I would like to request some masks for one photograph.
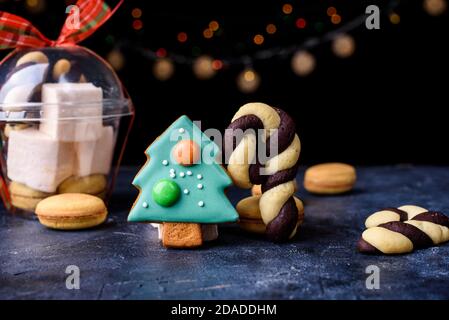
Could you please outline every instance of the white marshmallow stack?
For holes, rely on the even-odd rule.
[[[67,178],[74,174],[74,163],[75,157],[73,144],[57,141],[52,139],[43,133],[35,129],[12,130],[9,137],[7,162],[8,176],[11,180],[22,183],[34,189],[50,193],[55,192],[58,185]]]
[[[102,134],[102,102],[103,96],[101,88],[95,86],[91,83],[47,83],[42,86],[42,94],[43,112],[41,121],[40,130],[56,140],[65,141],[92,141],[100,138]],[[75,120],[72,118],[81,118]],[[68,120],[60,120],[64,118]]]
[[[34,189],[50,193],[55,192],[59,184],[70,176],[87,176],[93,174],[109,174],[113,155],[115,138],[113,126],[103,126],[102,116],[103,112],[102,104],[103,96],[102,89],[90,83],[56,83],[42,85],[42,116],[39,129],[33,128],[11,131],[8,144],[7,171],[9,179],[22,183]]]

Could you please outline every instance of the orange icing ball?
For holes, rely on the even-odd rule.
[[[173,147],[172,153],[174,160],[179,164],[185,166],[191,166],[197,163],[200,159],[200,148],[198,144],[192,140],[181,140]]]

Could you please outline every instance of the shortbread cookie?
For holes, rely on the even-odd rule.
[[[218,237],[218,228],[216,224],[201,224],[202,238],[203,242],[207,242],[216,240]],[[156,224],[152,223],[152,226],[158,229],[158,236],[159,240],[162,240],[162,236],[163,232],[162,233],[163,225],[165,224]]]
[[[64,181],[59,185],[57,189],[57,193],[84,193],[94,195],[103,198],[105,191],[107,187],[107,180],[105,175],[99,174],[95,174],[90,176],[82,177],[78,177],[74,176],[70,177]],[[103,197],[100,196],[103,195]]]
[[[293,195],[296,191],[296,177],[301,146],[299,138],[295,132],[295,124],[293,120],[287,113],[280,109],[272,107],[262,103],[248,103],[240,108],[233,118],[225,133],[225,149],[229,151],[231,147],[232,152],[227,160],[227,169],[236,186],[243,188],[250,188],[254,185],[261,185],[261,196],[259,200],[260,215],[266,227],[265,232],[268,238],[276,242],[286,241],[294,236],[301,222]],[[270,158],[261,165],[257,156],[257,151],[262,149],[273,151],[264,153]],[[262,130],[262,140],[256,136],[258,130]],[[277,153],[274,149],[272,145],[277,145]],[[247,226],[245,220],[243,225]]]
[[[338,194],[350,191],[353,187],[356,181],[356,172],[354,167],[350,165],[342,163],[325,163],[317,165],[311,167],[306,170],[304,180],[304,188],[311,193],[320,194]]]
[[[23,184],[18,182],[12,181],[9,185],[9,189],[11,197],[11,201],[13,205],[18,208],[30,211],[34,211],[38,203],[42,200],[52,195],[52,193],[48,193],[42,192],[38,190],[33,189]]]
[[[358,250],[363,253],[372,253],[395,254],[407,253],[420,248],[424,248],[440,244],[449,240],[449,218],[440,212],[428,211],[415,215],[412,219],[404,221],[394,221],[385,223],[369,228],[363,232],[362,236],[358,243]]]
[[[203,244],[201,226],[195,223],[163,223],[162,234],[162,243],[164,247],[169,248],[193,248],[201,246]]]
[[[49,197],[39,202],[36,208],[36,214],[42,224],[50,228],[66,230],[83,229],[96,226],[104,222],[107,216],[107,209],[102,199],[91,195],[78,193],[66,193]]]

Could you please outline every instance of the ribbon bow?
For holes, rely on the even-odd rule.
[[[113,10],[102,0],[78,0],[76,5],[72,6],[63,27],[57,40],[51,40],[46,37],[35,27],[27,20],[19,16],[2,11],[0,11],[0,49],[16,48],[73,45],[83,40],[88,37],[93,33],[104,23],[111,17],[124,1],[120,0]]]

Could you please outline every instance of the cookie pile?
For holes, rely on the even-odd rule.
[[[398,208],[387,208],[374,213],[367,218],[365,223],[366,229],[363,233],[357,245],[358,250],[363,253],[380,254],[399,254],[411,252],[415,249],[425,248],[443,243],[449,240],[449,218],[445,215],[436,211],[429,211],[421,207],[410,205],[406,205]]]
[[[88,81],[76,62],[64,58],[60,55],[54,59],[49,58],[43,51],[27,51],[17,60],[14,68],[7,76],[0,90],[0,100],[6,112],[21,112],[25,104],[31,102],[42,102],[42,108],[38,111],[26,111],[23,123],[7,123],[2,135],[3,145],[7,146],[6,173],[11,182],[9,188],[12,204],[17,208],[33,211],[39,201],[53,194],[69,192],[81,192],[103,196],[106,190],[107,179],[111,166],[115,140],[113,126],[103,126],[103,90]]]

